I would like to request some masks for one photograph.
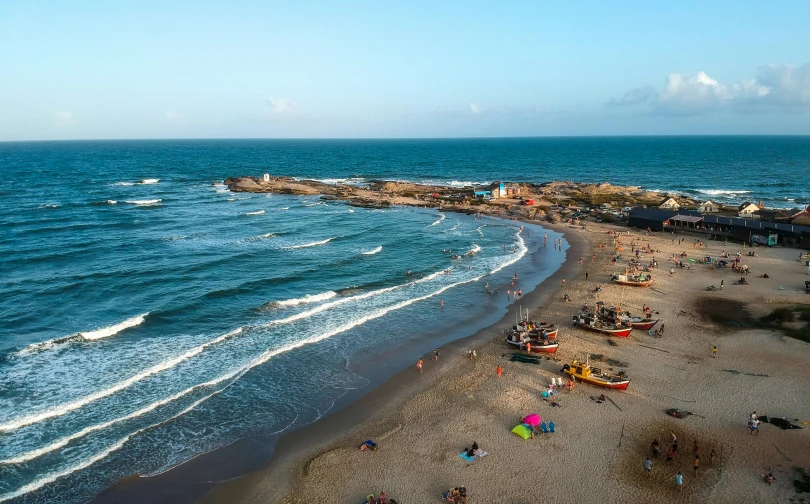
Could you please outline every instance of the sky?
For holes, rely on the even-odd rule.
[[[424,1],[209,1],[137,2],[0,0],[0,141],[29,140],[163,138],[368,138],[724,134],[810,134],[810,2],[786,0],[777,2],[717,1]]]

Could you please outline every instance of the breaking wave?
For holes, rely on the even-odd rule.
[[[373,255],[379,253],[383,248],[382,246],[378,246],[372,250],[364,252],[362,252],[362,255]]]
[[[124,201],[125,203],[137,205],[142,206],[146,206],[160,204],[162,201],[162,199],[154,199],[150,200],[126,200]]]
[[[15,355],[20,357],[32,354],[36,352],[49,350],[63,344],[81,340],[90,341],[106,338],[117,334],[126,329],[140,325],[151,312],[149,312],[127,319],[119,323],[91,331],[81,332],[68,336],[31,344],[19,351]]]
[[[446,217],[446,215],[440,213],[439,216],[440,216],[438,220],[427,226],[428,228],[431,227],[435,226],[441,223]]]
[[[324,240],[291,246],[283,247],[281,249],[287,250],[291,250],[305,248],[313,247],[327,244],[335,238],[329,238]]]
[[[259,211],[248,212],[244,215],[260,215],[265,213],[265,210],[257,210]]]

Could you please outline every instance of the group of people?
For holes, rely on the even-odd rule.
[[[675,433],[671,431],[671,447],[666,454],[666,463],[672,463],[678,450],[678,439]],[[694,458],[693,467],[695,478],[699,475],[700,461],[699,446],[697,440],[693,441],[693,452]],[[651,455],[653,459],[658,459],[660,452],[660,447],[659,442],[656,438],[651,444]],[[644,462],[644,470],[651,479],[652,473],[653,464],[650,456],[647,456]],[[679,471],[675,476],[675,484],[679,492],[683,492],[683,474]],[[709,456],[710,463],[712,466],[716,458],[716,453],[713,447]]]
[[[464,486],[460,486],[444,492],[443,497],[444,502],[448,504],[458,504],[467,502],[467,491]]]
[[[382,490],[377,498],[372,494],[369,494],[367,498],[363,502],[362,504],[397,504],[397,501],[393,499],[389,499],[385,493]]]

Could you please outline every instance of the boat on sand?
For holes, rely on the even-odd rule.
[[[618,337],[628,337],[633,327],[627,327],[620,324],[611,323],[607,323],[598,317],[591,314],[581,313],[573,316],[573,325],[580,328],[591,331]]]
[[[647,287],[652,284],[652,279],[651,275],[642,273],[640,274],[632,274],[626,273],[624,274],[613,274],[612,279],[613,282],[620,285],[643,287]]]
[[[564,373],[582,382],[614,390],[626,390],[629,384],[630,379],[624,376],[614,375],[602,372],[600,368],[591,367],[587,358],[585,364],[575,359],[569,364],[564,365],[563,370]]]

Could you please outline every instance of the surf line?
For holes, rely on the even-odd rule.
[[[0,425],[0,432],[12,431],[25,426],[38,423],[51,418],[59,417],[85,406],[93,402],[121,391],[140,381],[158,373],[168,370],[185,361],[199,354],[207,348],[242,333],[244,328],[240,327],[210,341],[188,350],[182,354],[157,364],[110,387],[100,390],[69,403],[62,404],[34,413],[10,420]],[[303,319],[337,306],[354,301],[363,299],[431,280],[444,273],[440,271],[417,280],[400,285],[380,289],[330,302],[325,303],[314,308],[288,317],[267,322],[264,327],[286,324]]]
[[[435,226],[441,223],[446,217],[446,215],[442,213],[439,213],[439,219],[427,226],[426,225],[427,228]]]

